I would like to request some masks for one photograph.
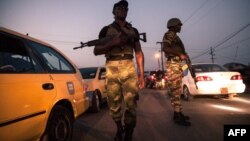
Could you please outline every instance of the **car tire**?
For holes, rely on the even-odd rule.
[[[47,125],[46,130],[41,140],[42,141],[69,141],[72,139],[73,131],[73,117],[71,113],[68,109],[63,106],[57,105],[52,109]]]
[[[100,110],[100,102],[98,94],[98,91],[94,91],[92,98],[92,102],[91,111],[95,113],[99,112]]]
[[[193,96],[191,95],[187,86],[184,86],[183,89],[183,96],[184,100],[189,101],[193,100]]]

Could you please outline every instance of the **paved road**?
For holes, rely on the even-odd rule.
[[[223,141],[223,128],[224,124],[250,124],[250,94],[241,94],[233,99],[216,99],[207,97],[205,98],[196,98],[191,102],[183,101],[184,113],[190,116],[192,124],[190,127],[179,126],[173,123],[172,118],[172,109],[166,91],[162,90],[155,90],[145,89],[141,91],[140,99],[138,103],[138,118],[137,127],[135,128],[133,141]],[[86,113],[79,118],[75,123],[73,141],[113,141],[113,137],[116,129],[114,124],[108,113],[107,107],[100,112],[95,114],[93,113]]]

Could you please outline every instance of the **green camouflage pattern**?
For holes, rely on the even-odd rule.
[[[107,100],[110,112],[110,114],[115,121],[121,121],[123,116],[122,101],[124,101],[126,108],[125,114],[124,117],[124,122],[125,124],[134,125],[135,127],[136,121],[136,98],[138,94],[139,89],[138,82],[138,78],[136,72],[135,66],[133,61],[132,59],[130,60],[108,61],[106,63],[106,85],[108,96]]]
[[[167,61],[166,65],[166,69],[168,78],[168,87],[170,92],[169,92],[171,103],[174,109],[174,111],[179,112],[183,111],[182,110],[181,99],[181,89],[183,73],[182,69],[182,65],[181,61]]]
[[[177,34],[175,32],[171,31],[167,31],[164,35],[163,40],[163,42],[168,43],[171,47],[176,53],[181,53],[186,54],[186,52],[183,44],[181,40]],[[166,54],[165,53],[166,57],[173,56],[173,55]]]
[[[181,89],[183,73],[182,68],[182,64],[180,58],[174,54],[166,54],[164,55],[168,58],[171,58],[171,60],[167,61],[166,64],[166,68],[168,79],[168,85],[171,103],[173,107],[175,112],[180,112],[182,111],[181,98]],[[177,34],[176,33],[176,32],[169,30],[164,34],[163,41],[164,42],[169,44],[175,53],[179,53],[186,54],[186,52],[183,44],[181,40]]]

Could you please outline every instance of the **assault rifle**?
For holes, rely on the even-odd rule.
[[[102,45],[111,40],[115,37],[113,36],[109,36],[104,38],[103,38],[89,41],[84,43],[82,42],[80,42],[81,46],[76,47],[72,48],[75,50],[76,49],[82,48],[87,46],[89,47],[98,45]],[[129,41],[133,40],[138,38],[138,37],[126,35],[124,35],[122,33],[121,38],[122,40]],[[139,40],[143,40],[141,41],[145,42],[147,41],[146,37],[146,33],[140,33],[139,35]],[[140,37],[141,36],[143,37]]]
[[[192,67],[192,64],[190,58],[188,57],[186,61],[186,65],[187,64],[192,77],[195,79],[196,75]]]
[[[186,64],[188,68],[192,78],[193,78],[196,88],[197,88],[196,81],[196,75],[192,67],[192,64],[190,59],[189,56],[186,60]],[[183,70],[187,68],[186,67],[184,64],[183,69]]]

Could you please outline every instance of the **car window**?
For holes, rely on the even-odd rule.
[[[95,78],[97,72],[97,68],[83,68],[79,69],[82,75],[83,79],[91,79]]]
[[[234,70],[243,69],[247,68],[247,66],[243,64],[237,63],[227,63],[229,64],[225,64],[224,67],[228,68],[230,70]]]
[[[30,73],[43,72],[43,70],[41,66],[30,56],[23,42],[18,38],[7,34],[1,33],[0,34],[0,73]]]
[[[216,64],[200,64],[198,65],[193,65],[192,67],[196,73],[203,72],[219,72],[228,71],[226,69]]]
[[[100,70],[98,79],[100,80],[104,80],[106,77],[106,69],[105,68],[101,68]]]
[[[48,68],[49,72],[54,73],[72,73],[76,72],[73,66],[59,53],[55,50],[49,47],[42,45],[41,44],[30,41],[30,45],[41,55],[43,62],[45,62],[46,67]]]

